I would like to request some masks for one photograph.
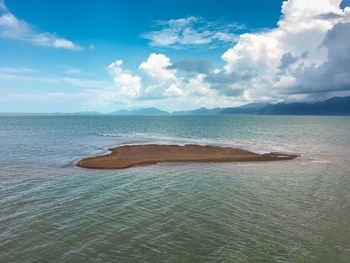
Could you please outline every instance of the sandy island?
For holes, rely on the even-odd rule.
[[[78,162],[77,166],[85,168],[98,169],[119,169],[128,168],[134,166],[170,162],[261,162],[274,161],[291,160],[297,158],[297,155],[280,154],[276,153],[263,154],[259,154],[248,151],[226,147],[211,146],[189,145],[184,146],[172,145],[160,145],[150,144],[148,145],[139,145],[123,146],[110,149],[111,153],[110,154],[83,159]]]

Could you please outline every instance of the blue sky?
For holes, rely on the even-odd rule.
[[[350,16],[349,1],[327,0],[322,4],[315,0],[305,3],[301,0],[277,1],[196,1],[144,1],[140,0],[124,1],[51,0],[49,5],[46,0],[23,1],[17,0],[0,1],[0,112],[52,112],[101,111],[106,112],[124,108],[157,107],[168,110],[185,110],[204,106],[210,108],[242,105],[250,102],[312,100],[318,100],[333,96],[346,96],[349,91],[350,77],[347,72],[335,67],[340,57],[337,52],[341,50],[342,68],[350,61],[348,36]],[[328,78],[319,81],[321,75]]]

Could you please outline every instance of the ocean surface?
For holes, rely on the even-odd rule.
[[[328,262],[350,262],[350,117],[250,116],[174,117],[60,116],[0,116],[0,262]],[[177,163],[143,166],[122,170],[92,170],[79,168],[74,165],[80,158],[106,153],[108,148],[120,145],[144,143],[221,145],[237,147],[258,152],[274,152],[297,153],[301,155],[297,160],[265,163],[227,163],[213,164]]]

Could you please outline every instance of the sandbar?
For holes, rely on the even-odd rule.
[[[132,145],[122,146],[110,149],[111,152],[109,154],[83,159],[78,162],[77,166],[85,168],[98,169],[120,169],[129,168],[135,166],[161,163],[180,162],[194,162],[211,163],[234,162],[264,162],[290,160],[297,158],[298,155],[274,153],[260,154],[244,150],[228,147],[192,145],[181,146],[177,145],[166,145],[148,144],[146,145]]]

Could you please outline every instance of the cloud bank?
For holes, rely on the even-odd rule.
[[[350,90],[350,79],[348,73],[350,57],[349,53],[350,49],[349,34],[350,26],[349,22],[350,16],[350,8],[340,9],[341,0],[306,1],[298,0],[284,1],[282,7],[282,16],[275,29],[255,34],[242,34],[237,44],[223,54],[222,58],[226,63],[224,70],[224,74],[234,76],[232,85],[238,85],[243,88],[247,99],[258,100],[262,98],[283,100],[311,98],[314,93],[325,93],[322,95],[327,97],[327,93],[335,92],[339,90]],[[245,74],[250,74],[250,77],[241,79]],[[300,96],[291,97],[292,94]]]
[[[276,28],[255,33],[248,33],[240,35],[236,43],[223,54],[221,58],[225,65],[221,68],[214,68],[209,61],[188,59],[176,62],[172,62],[165,54],[151,54],[148,59],[140,64],[139,68],[144,77],[138,77],[140,91],[135,99],[142,100],[155,100],[159,99],[176,101],[185,108],[200,106],[233,106],[249,102],[315,100],[337,95],[350,95],[350,7],[340,8],[341,0],[290,0],[282,2],[281,17]],[[198,30],[194,32],[193,24],[197,22],[197,18],[190,17],[185,19],[180,19],[158,22],[163,26],[160,30],[145,34],[145,37],[150,39],[153,46],[161,46],[198,45],[211,43],[216,33],[209,30]],[[125,86],[125,93],[129,90]],[[218,31],[223,30],[220,26]],[[233,35],[230,41],[234,39]]]
[[[138,68],[133,71],[126,69],[121,59],[114,60],[107,68],[112,80],[108,83],[102,83],[76,78],[64,78],[64,83],[84,87],[88,106],[96,106],[111,105],[116,108],[134,108],[156,106],[170,111],[203,107],[221,107],[236,106],[253,102],[274,102],[328,99],[328,97],[350,95],[350,7],[340,8],[341,0],[289,0],[282,3],[281,16],[275,28],[254,33],[236,35],[235,31],[244,29],[239,25],[207,22],[202,18],[190,17],[157,22],[155,30],[142,35],[149,40],[152,47],[173,48],[210,47],[230,45],[221,57],[222,66],[218,67],[215,63],[207,60],[189,58],[174,62],[166,54],[154,53],[141,60]],[[24,21],[19,20],[8,11],[4,3],[0,0],[0,37],[15,38],[38,45],[75,50],[79,48],[73,42],[53,36],[49,33],[40,33]],[[18,70],[25,74],[29,74],[28,69],[1,68],[0,78],[11,79]],[[65,73],[78,73],[72,70]]]

